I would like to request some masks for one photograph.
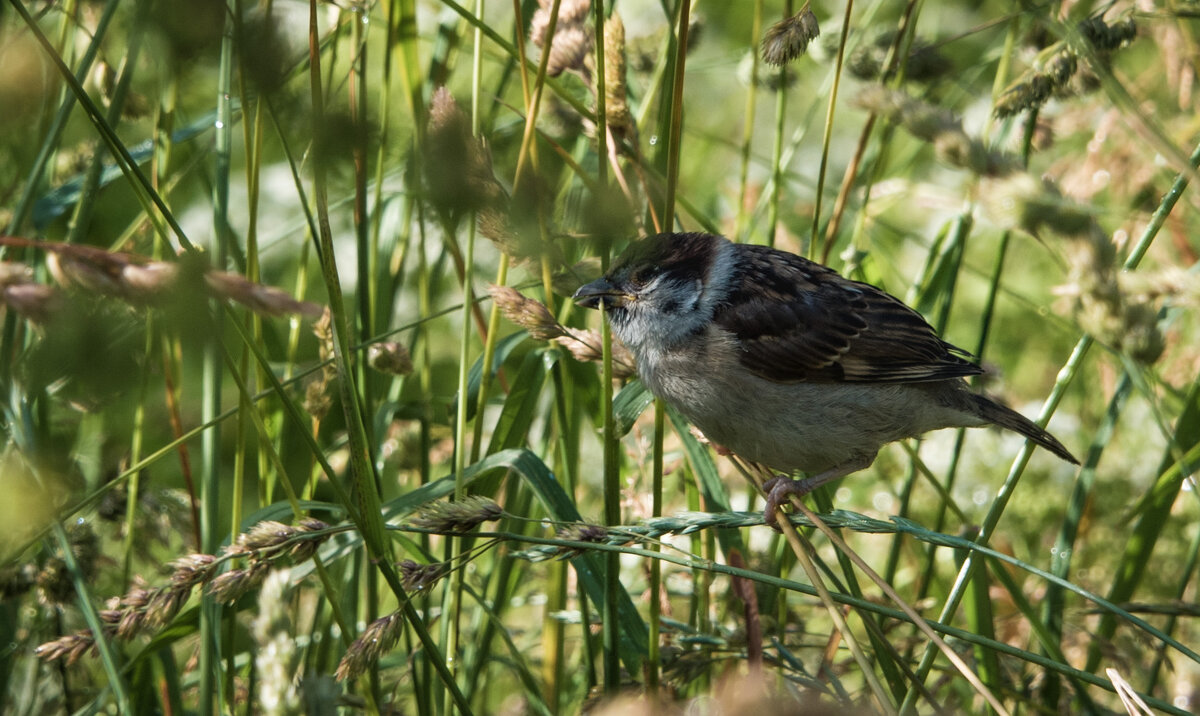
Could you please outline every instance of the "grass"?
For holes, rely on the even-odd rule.
[[[1194,18],[1174,10],[938,3],[823,5],[764,3],[415,2],[337,5],[131,2],[31,4],[0,5],[0,238],[2,432],[0,524],[0,682],[5,714],[84,711],[238,713],[572,713],[604,703],[611,711],[702,708],[707,696],[728,710],[811,708],[889,713],[1061,711],[1186,713],[1196,708],[1195,568],[1200,548],[1193,471],[1200,442],[1195,225]],[[819,491],[780,533],[763,525],[757,469],[713,452],[631,375],[629,359],[598,318],[574,307],[569,295],[638,235],[673,229],[713,231],[802,253],[900,296],[992,369],[981,386],[1048,425],[1084,462],[1077,470],[1005,433],[952,430],[886,449],[871,469]]]

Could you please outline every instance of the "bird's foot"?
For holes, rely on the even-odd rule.
[[[779,475],[764,482],[763,489],[767,494],[767,505],[765,513],[766,524],[776,526],[776,514],[780,507],[788,503],[791,497],[801,497],[821,486],[849,474],[866,468],[874,461],[875,453],[861,456],[802,480],[794,480],[784,475]]]
[[[770,525],[777,525],[777,510],[784,505],[789,503],[791,497],[801,497],[809,493],[816,487],[810,479],[796,480],[784,475],[779,475],[764,482],[763,488],[767,496],[767,505],[764,514],[766,523]]]

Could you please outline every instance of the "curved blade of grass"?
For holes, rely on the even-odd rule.
[[[537,414],[538,403],[548,374],[561,355],[555,350],[533,352],[526,356],[506,398],[488,446],[488,454],[520,446],[526,439],[530,428]]]
[[[472,365],[469,371],[467,389],[467,420],[475,419],[476,410],[479,405],[479,393],[483,378],[483,363],[484,357],[482,354]],[[515,348],[519,346],[528,336],[527,332],[521,331],[499,340],[496,344],[489,372],[493,378]]]
[[[30,217],[36,230],[42,231],[53,221],[66,213],[79,201],[86,178],[84,174],[78,174],[43,195],[34,202]],[[184,144],[213,128],[217,114],[215,110],[208,113],[186,127],[171,133],[171,142],[176,145]],[[140,165],[152,160],[156,147],[156,140],[150,139],[128,148],[131,159]],[[102,188],[124,175],[121,166],[115,163],[106,163],[100,173],[97,188]],[[238,109],[235,99],[235,111]]]
[[[727,488],[721,479],[710,452],[691,432],[688,422],[673,408],[666,406],[666,412],[677,435],[683,446],[689,462],[698,479],[701,494],[709,510],[731,511],[732,509]],[[727,555],[736,550],[744,554],[747,550],[741,534],[737,529],[722,529],[717,531],[717,539],[722,549]]]
[[[972,551],[1008,563],[1095,603],[1110,615],[1115,615],[1139,627],[1148,634],[1173,647],[1192,660],[1200,664],[1200,654],[1122,608],[1109,599],[1105,599],[1047,571],[1041,569],[1009,555],[996,551],[977,542],[930,531],[914,522],[904,519],[893,517],[892,522],[905,532],[923,541]]]
[[[77,561],[69,538],[59,521],[54,521],[52,526],[55,538],[78,597],[81,611],[92,633],[95,646],[100,655],[104,670],[109,680],[108,686],[112,689],[120,713],[130,713],[130,704],[127,685],[123,675],[124,671],[118,662],[116,653],[104,629],[99,615],[94,606],[88,581],[84,576]]]
[[[471,713],[470,706],[447,666],[444,655],[426,629],[424,620],[409,599],[391,560],[391,542],[386,538],[378,488],[378,482],[362,410],[361,386],[355,384],[356,372],[350,362],[350,321],[344,302],[334,250],[328,210],[325,157],[318,156],[313,164],[313,197],[317,210],[322,275],[327,289],[334,336],[334,361],[340,376],[339,385],[350,446],[350,459],[354,506],[350,514],[361,531],[369,554],[400,604],[406,620],[418,636],[443,687],[445,696],[463,713]],[[323,137],[325,132],[324,105],[321,71],[320,37],[316,0],[309,0],[309,24],[310,89],[312,101],[312,126],[314,137]],[[423,113],[414,107],[414,117],[420,127]],[[419,101],[419,97],[410,94],[410,98]],[[330,474],[331,482],[338,479]]]
[[[554,475],[541,459],[527,449],[508,449],[493,454],[466,468],[462,478],[464,486],[468,486],[497,469],[511,469],[524,479],[534,491],[543,507],[552,519],[566,524],[583,520],[574,504]],[[646,652],[647,630],[623,584],[618,593],[617,613],[621,628],[620,651],[622,660],[631,673],[637,673]],[[445,477],[418,488],[385,503],[383,516],[390,521],[394,520],[426,503],[452,494],[454,490],[453,477]],[[604,590],[600,560],[594,555],[585,555],[571,561],[588,596],[599,606],[603,604]]]
[[[627,435],[638,419],[653,402],[654,397],[639,379],[633,379],[621,388],[613,400],[613,415],[616,434],[620,436]]]
[[[810,585],[745,569],[732,567],[696,557],[612,544],[536,538],[525,535],[505,535],[494,533],[483,533],[492,537],[503,537],[546,546],[542,555],[535,549],[514,555],[523,558],[544,559],[559,554],[565,547],[573,550],[616,551],[634,556],[658,559],[690,569],[706,569],[718,574],[741,577],[755,582],[812,596],[817,596],[816,589]],[[924,618],[924,623],[939,634],[1025,661],[1045,669],[1115,692],[1114,684],[1099,676],[1073,667],[1064,661],[1056,661],[1043,655],[975,634],[969,630]],[[762,513],[738,513],[714,515],[695,513],[682,518],[663,518],[675,522],[680,534],[704,528],[700,525],[710,521],[723,527],[762,524]],[[913,622],[902,610],[839,592],[829,592],[832,601],[866,612],[908,623]],[[876,525],[865,531],[873,532],[881,526],[886,533],[897,528],[893,525],[843,511],[823,516],[827,524],[842,527],[857,523]],[[1165,701],[1143,695],[1147,702],[1163,712],[1185,716],[1187,712]],[[643,525],[622,527],[613,533],[619,536],[622,532],[637,532]],[[789,521],[795,524],[809,526],[803,516],[789,515]],[[942,535],[949,540],[956,540],[966,548],[973,549],[969,540]],[[997,553],[996,558],[1006,557]]]
[[[542,689],[521,650],[513,640],[509,629],[490,606],[487,599],[468,584],[464,584],[463,588],[474,600],[478,608],[493,627],[492,632],[499,635],[508,650],[510,656],[506,663],[513,672],[515,672],[523,687],[525,697],[528,701],[528,706],[537,713],[548,716],[552,713],[542,696]]]
[[[828,527],[872,534],[901,533],[930,544],[966,551],[994,559],[1016,567],[1096,604],[1103,611],[1117,616],[1135,625],[1149,635],[1172,647],[1195,662],[1200,663],[1200,653],[1167,635],[1160,630],[1109,600],[1015,557],[969,539],[933,531],[909,519],[893,516],[887,521],[845,510],[835,510],[820,516]],[[654,538],[668,533],[689,534],[701,529],[739,527],[765,524],[761,512],[724,512],[720,513],[689,513],[646,521],[636,527],[622,527],[621,531]],[[801,526],[813,526],[802,515],[787,515],[792,523]]]
[[[193,249],[192,245],[161,197],[137,164],[130,156],[124,145],[80,83],[76,79],[24,6],[19,0],[9,0],[58,70],[63,80],[75,95],[82,108],[110,151],[118,158],[120,166],[134,189],[135,195],[143,205],[146,217],[154,226],[157,234],[165,239],[166,234],[157,217],[162,217],[185,249]]]
[[[62,133],[67,123],[76,100],[76,94],[68,92],[64,95],[62,103],[47,130],[21,196],[15,208],[6,233],[16,235],[22,233],[27,216],[34,205],[34,198],[42,186],[42,178],[50,158],[58,148]],[[88,46],[80,60],[75,76],[77,83],[84,82],[92,70],[92,65],[101,47],[117,8],[121,5],[120,0],[109,0],[96,22]]]

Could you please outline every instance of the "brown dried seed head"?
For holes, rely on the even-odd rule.
[[[943,132],[934,137],[933,144],[936,156],[948,165],[966,169],[980,175],[991,176],[1001,176],[1019,168],[1019,164],[1003,154],[989,151],[983,143],[969,136],[964,132],[960,130]]]
[[[1078,28],[1082,35],[1100,52],[1110,52],[1121,47],[1125,43],[1135,38],[1137,33],[1137,24],[1131,17],[1114,21],[1111,24],[1099,17],[1092,17],[1079,23]]]
[[[873,85],[866,88],[855,97],[855,104],[885,117],[904,126],[907,131],[916,137],[930,142],[942,134],[950,132],[963,133],[959,120],[949,111],[913,98],[904,91],[887,88],[879,85]]]
[[[298,527],[304,531],[312,532],[330,529],[331,525],[319,519],[311,517],[305,517],[300,520]]]
[[[400,343],[388,341],[371,344],[368,348],[368,361],[372,368],[382,373],[399,376],[410,375],[414,368],[408,349]]]
[[[989,181],[981,193],[981,206],[990,218],[999,225],[1023,230],[1035,236],[1041,236],[1046,229],[1066,237],[1089,240],[1089,237],[1099,236],[1099,241],[1093,241],[1097,248],[1103,248],[1104,252],[1093,253],[1093,257],[1100,258],[1112,249],[1104,233],[1098,230],[1091,208],[1064,197],[1051,181],[1020,172],[1012,174],[996,181]]]
[[[179,263],[155,261],[133,254],[108,251],[90,246],[25,240],[17,237],[0,237],[0,244],[34,247],[47,252],[46,265],[57,282],[65,287],[76,287],[133,302],[144,302],[158,298],[179,284],[181,268]],[[212,295],[242,303],[254,311],[268,315],[295,313],[311,317],[319,314],[322,308],[315,304],[294,299],[287,292],[250,281],[239,275],[209,270],[203,276]],[[33,300],[37,295],[16,296],[13,300]],[[31,317],[39,314],[34,306],[27,306]],[[0,274],[0,286],[4,285],[4,276]],[[9,279],[16,278],[9,271]]]
[[[206,581],[211,578],[213,571],[213,565],[216,559],[212,554],[195,553],[175,560],[170,564],[174,569],[170,579],[173,584],[179,587],[191,587],[198,583]]]
[[[551,76],[556,76],[567,70],[572,70],[587,74],[586,61],[593,48],[593,39],[586,23],[590,5],[589,0],[561,0],[552,40],[550,44],[550,56],[547,62],[547,73]],[[552,6],[551,0],[539,0],[539,8],[531,19],[530,38],[536,46],[545,48]]]
[[[74,588],[70,574],[65,563],[61,558],[53,557],[44,563],[36,578],[39,599],[44,603],[53,606],[66,605],[74,594]]]
[[[882,115],[890,119],[897,117],[904,104],[910,100],[906,93],[876,84],[866,86],[854,96],[853,102],[856,106],[874,113]]]
[[[67,288],[78,287],[106,295],[115,296],[122,296],[122,285],[119,279],[120,266],[111,262],[102,263],[83,259],[84,252],[52,251],[47,254],[46,265],[51,274],[60,285]]]
[[[61,304],[61,298],[57,291],[51,287],[36,283],[18,283],[3,287],[2,295],[4,303],[19,315],[31,321],[38,323],[45,323],[59,308]]]
[[[447,88],[439,87],[435,92],[431,104],[426,147],[427,155],[422,167],[430,200],[443,212],[484,211],[502,205],[508,194],[495,178],[490,154],[482,140],[473,135],[470,118],[459,106]]]
[[[116,627],[116,636],[120,639],[127,640],[132,638],[142,631],[146,627],[148,623],[147,613],[143,610],[137,609],[126,609],[118,612],[120,618]]]
[[[143,609],[148,605],[153,595],[153,591],[144,587],[139,585],[135,585],[129,589],[125,595],[120,598],[120,605],[122,609]]]
[[[632,115],[627,101],[625,29],[620,15],[615,10],[605,23],[604,36],[605,88],[604,86],[607,124],[619,136],[627,136],[634,128]]]
[[[590,0],[561,0],[559,6],[556,32],[560,31],[565,27],[581,26],[585,24],[590,7]],[[538,0],[539,7],[535,12],[530,24],[531,39],[539,46],[543,46],[548,29],[553,0]]]
[[[312,329],[319,342],[319,355],[322,361],[329,361],[334,357],[332,319],[330,309],[326,306],[322,312],[321,316],[313,322]]]
[[[248,556],[252,553],[248,547],[236,542],[235,543],[222,547],[222,555],[226,557],[243,557]]]
[[[547,75],[554,77],[567,70],[585,71],[586,63],[592,48],[591,35],[585,27],[568,27],[557,31],[550,49],[550,55],[547,65]]]
[[[489,285],[489,293],[499,309],[509,320],[525,329],[537,340],[549,340],[565,335],[565,329],[554,317],[546,306],[540,302],[525,296],[515,289],[505,286]]]
[[[608,530],[602,526],[583,523],[574,523],[563,528],[558,532],[558,536],[562,539],[581,542],[602,543],[608,538]]]
[[[447,134],[461,135],[464,131],[470,134],[469,121],[465,113],[461,110],[449,89],[444,86],[440,86],[435,89],[430,105],[429,114],[429,129],[432,135],[441,136]]]
[[[1069,85],[1078,72],[1079,66],[1077,58],[1072,50],[1065,48],[1050,56],[1041,66],[1029,70],[1024,73],[997,98],[993,113],[999,119],[1030,109],[1038,107],[1057,95],[1069,94],[1073,91]]]
[[[559,8],[559,23],[565,25],[583,25],[588,21],[591,4],[590,0],[561,0]],[[539,0],[540,9],[548,13],[553,4],[553,0]]]
[[[576,360],[583,362],[602,362],[602,339],[599,333],[593,330],[582,330],[568,327],[564,329],[567,334],[553,340],[566,348]],[[629,350],[624,344],[614,339],[612,345],[612,360],[614,377],[622,379],[636,374],[636,362]]]
[[[85,630],[42,644],[34,649],[34,654],[45,661],[64,659],[67,665],[72,665],[85,653],[90,649],[94,649],[95,643],[94,638],[89,630]]]
[[[411,560],[403,560],[399,565],[404,588],[410,591],[426,590],[445,574],[447,566],[443,563],[422,564]]]
[[[23,263],[7,261],[0,261],[0,287],[4,287],[16,284],[21,284],[33,282],[33,272],[31,268]]]
[[[609,534],[608,530],[602,526],[579,522],[567,525],[558,530],[557,535],[559,539],[576,542],[583,542],[599,544],[606,542]],[[558,548],[557,553],[558,558],[568,558],[576,555],[584,550],[575,546],[563,545]]]
[[[803,55],[809,43],[820,34],[818,22],[810,7],[806,5],[800,12],[773,25],[765,32],[761,48],[763,61],[771,65],[782,66]]]
[[[132,298],[145,299],[160,295],[175,286],[179,275],[179,265],[175,263],[159,262],[155,261],[142,265],[130,263],[121,268],[120,279],[125,291],[125,295]]]
[[[328,412],[332,406],[332,398],[328,392],[328,382],[318,377],[307,384],[305,398],[303,402],[303,407],[310,415],[318,420],[322,420]]]
[[[227,604],[231,604],[244,595],[257,588],[265,578],[270,568],[267,562],[257,562],[244,569],[236,569],[220,574],[209,582],[207,586],[208,593],[217,601]]]
[[[468,531],[483,522],[499,519],[503,510],[491,499],[480,496],[469,496],[454,502],[444,501],[434,502],[425,506],[410,522],[415,526],[439,533],[459,533]]]
[[[296,541],[289,552],[294,560],[303,561],[312,557],[328,535],[315,535],[311,533],[320,532],[330,529],[330,525],[318,519],[307,517],[300,520],[296,527],[297,533],[309,535],[307,538]]]
[[[460,107],[449,90],[443,85],[435,90],[431,103],[428,127],[428,138],[433,156],[439,160],[439,166],[447,171],[446,175],[430,175],[431,179],[441,179],[447,182],[473,173],[486,163],[491,165],[479,142],[472,134],[470,118]],[[426,172],[440,167],[426,167]],[[452,182],[447,188],[455,187]]]
[[[155,590],[146,608],[146,626],[150,629],[158,629],[166,626],[174,617],[188,600],[192,586],[172,586]]]
[[[0,568],[0,601],[11,599],[24,595],[33,587],[36,574],[36,566],[30,562],[22,564],[13,564]]]
[[[276,548],[298,532],[294,527],[275,521],[264,521],[256,524],[247,532],[239,535],[237,540],[240,545],[250,550],[260,550]]]
[[[494,243],[500,251],[509,256],[515,266],[541,255],[541,241],[522,237],[507,206],[501,206],[500,201],[480,208],[477,214],[477,224],[480,234]]]
[[[299,314],[309,318],[315,318],[322,315],[325,308],[314,303],[298,300],[283,290],[250,281],[239,275],[225,272],[211,271],[204,275],[205,282],[214,296],[235,301],[260,314],[275,316],[290,314]]]
[[[403,621],[399,610],[376,620],[370,624],[348,649],[334,674],[338,681],[353,680],[375,666],[380,658],[394,647],[402,633]]]

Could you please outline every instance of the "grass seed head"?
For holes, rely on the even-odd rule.
[[[761,47],[762,58],[765,63],[776,66],[783,66],[804,54],[810,42],[818,37],[820,33],[818,21],[810,6],[806,5],[800,12],[773,25],[765,32]]]
[[[566,327],[564,335],[553,339],[568,350],[576,360],[583,362],[602,362],[602,338],[598,331],[577,329]],[[626,346],[614,338],[612,342],[612,361],[614,378],[623,379],[636,374],[636,362]]]
[[[415,591],[426,590],[433,586],[447,571],[445,563],[422,564],[411,560],[404,560],[398,563],[404,588],[409,591]]]
[[[246,594],[258,588],[267,575],[270,569],[269,563],[262,561],[255,561],[248,568],[234,569],[218,575],[207,584],[207,593],[217,601],[226,604],[232,604]]]
[[[480,496],[469,496],[457,501],[439,501],[428,504],[410,521],[412,525],[438,533],[460,533],[467,532],[483,522],[498,520],[503,513],[499,505],[491,499]]]
[[[590,0],[561,0],[553,36],[550,40],[550,55],[547,61],[547,74],[552,77],[557,76],[568,70],[588,74],[587,59],[593,48],[594,40],[587,24]],[[545,49],[549,30],[553,0],[539,0],[539,6],[530,22],[530,40],[537,46]]]
[[[91,649],[95,654],[95,640],[90,631],[85,630],[74,634],[64,636],[49,642],[44,643],[34,649],[34,654],[45,661],[63,659],[68,666],[73,664],[81,657]]]
[[[566,334],[566,330],[555,318],[543,303],[525,296],[515,289],[505,286],[490,285],[488,290],[494,302],[507,319],[527,330],[535,340],[550,340]]]
[[[404,622],[401,613],[397,611],[375,620],[365,628],[362,634],[351,645],[341,660],[334,675],[338,681],[353,680],[375,667],[381,657],[393,648],[401,636]]]
[[[387,375],[403,376],[411,374],[414,368],[408,349],[400,343],[391,341],[373,343],[368,346],[367,352],[369,365],[374,369]]]

